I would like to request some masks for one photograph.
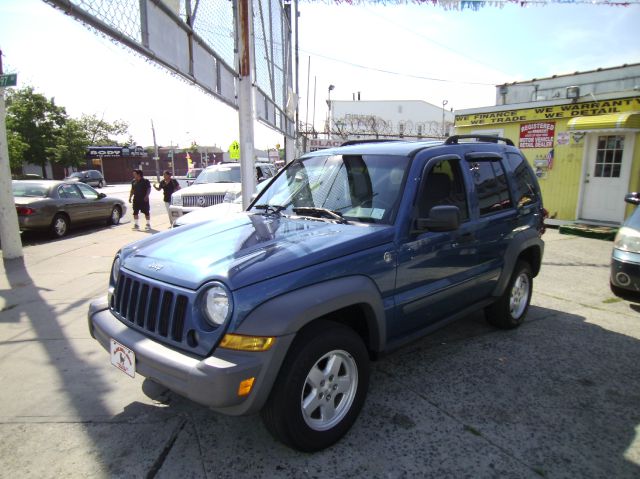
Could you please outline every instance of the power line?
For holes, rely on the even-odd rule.
[[[328,60],[367,70],[388,74],[430,81],[435,81],[447,83],[452,83],[487,86],[494,86],[500,82],[487,83],[485,82],[476,82],[429,77],[407,73],[397,72],[366,66],[327,56],[313,52],[300,48],[300,51],[318,57]]]

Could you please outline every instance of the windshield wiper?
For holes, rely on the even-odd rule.
[[[286,206],[277,205],[263,204],[259,204],[261,205],[256,205],[252,207],[261,210],[263,210],[266,215],[272,214],[280,216],[280,212],[285,209],[286,209]]]
[[[311,207],[297,207],[292,210],[297,214],[301,214],[299,215],[314,217],[330,219],[343,224],[348,224],[348,222],[340,213],[325,208]]]

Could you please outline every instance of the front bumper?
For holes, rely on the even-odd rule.
[[[293,336],[278,337],[274,345],[269,351],[258,353],[219,349],[211,356],[202,359],[168,347],[128,327],[117,319],[109,310],[107,300],[98,300],[91,303],[88,315],[90,333],[102,346],[105,350],[110,351],[110,339],[114,339],[134,351],[136,358],[135,372],[148,378],[189,399],[223,413],[231,415],[242,415],[254,413],[260,410],[267,398]],[[238,388],[242,380],[255,377],[254,385],[249,396],[238,396]]]
[[[612,284],[617,287],[636,293],[640,293],[640,253],[631,253],[619,250],[614,248],[611,261],[611,274],[610,279]]]

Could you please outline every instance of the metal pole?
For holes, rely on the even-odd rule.
[[[175,152],[171,139],[171,160],[172,172],[172,176],[175,176]]]
[[[253,63],[252,30],[252,0],[238,0],[238,4],[236,19],[238,41],[239,63],[238,95],[239,117],[240,151],[242,194],[243,210],[248,207],[256,185],[254,145],[254,124],[255,114],[253,104],[253,96],[254,92],[252,84]]]
[[[155,128],[154,130],[153,120],[151,120],[151,124],[153,136],[154,148],[155,171],[156,173],[156,181],[158,182],[160,181],[159,168],[159,154],[158,147],[156,141]]]
[[[12,189],[10,164],[9,159],[5,119],[6,113],[4,95],[4,88],[0,86],[0,240],[4,259],[13,259],[22,257],[23,255],[17,212],[14,201]],[[3,75],[2,64],[2,52],[0,49],[0,75]]]

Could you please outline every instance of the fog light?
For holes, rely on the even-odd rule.
[[[255,379],[255,377],[251,377],[242,381],[241,382],[238,388],[238,396],[245,396],[249,395],[253,386]]]
[[[631,283],[631,279],[630,278],[627,274],[623,272],[620,272],[616,274],[616,280],[619,284],[623,286],[627,286]]]
[[[270,349],[275,341],[274,337],[267,337],[247,336],[232,334],[227,334],[221,339],[220,347],[228,349],[257,352],[266,351]]]

